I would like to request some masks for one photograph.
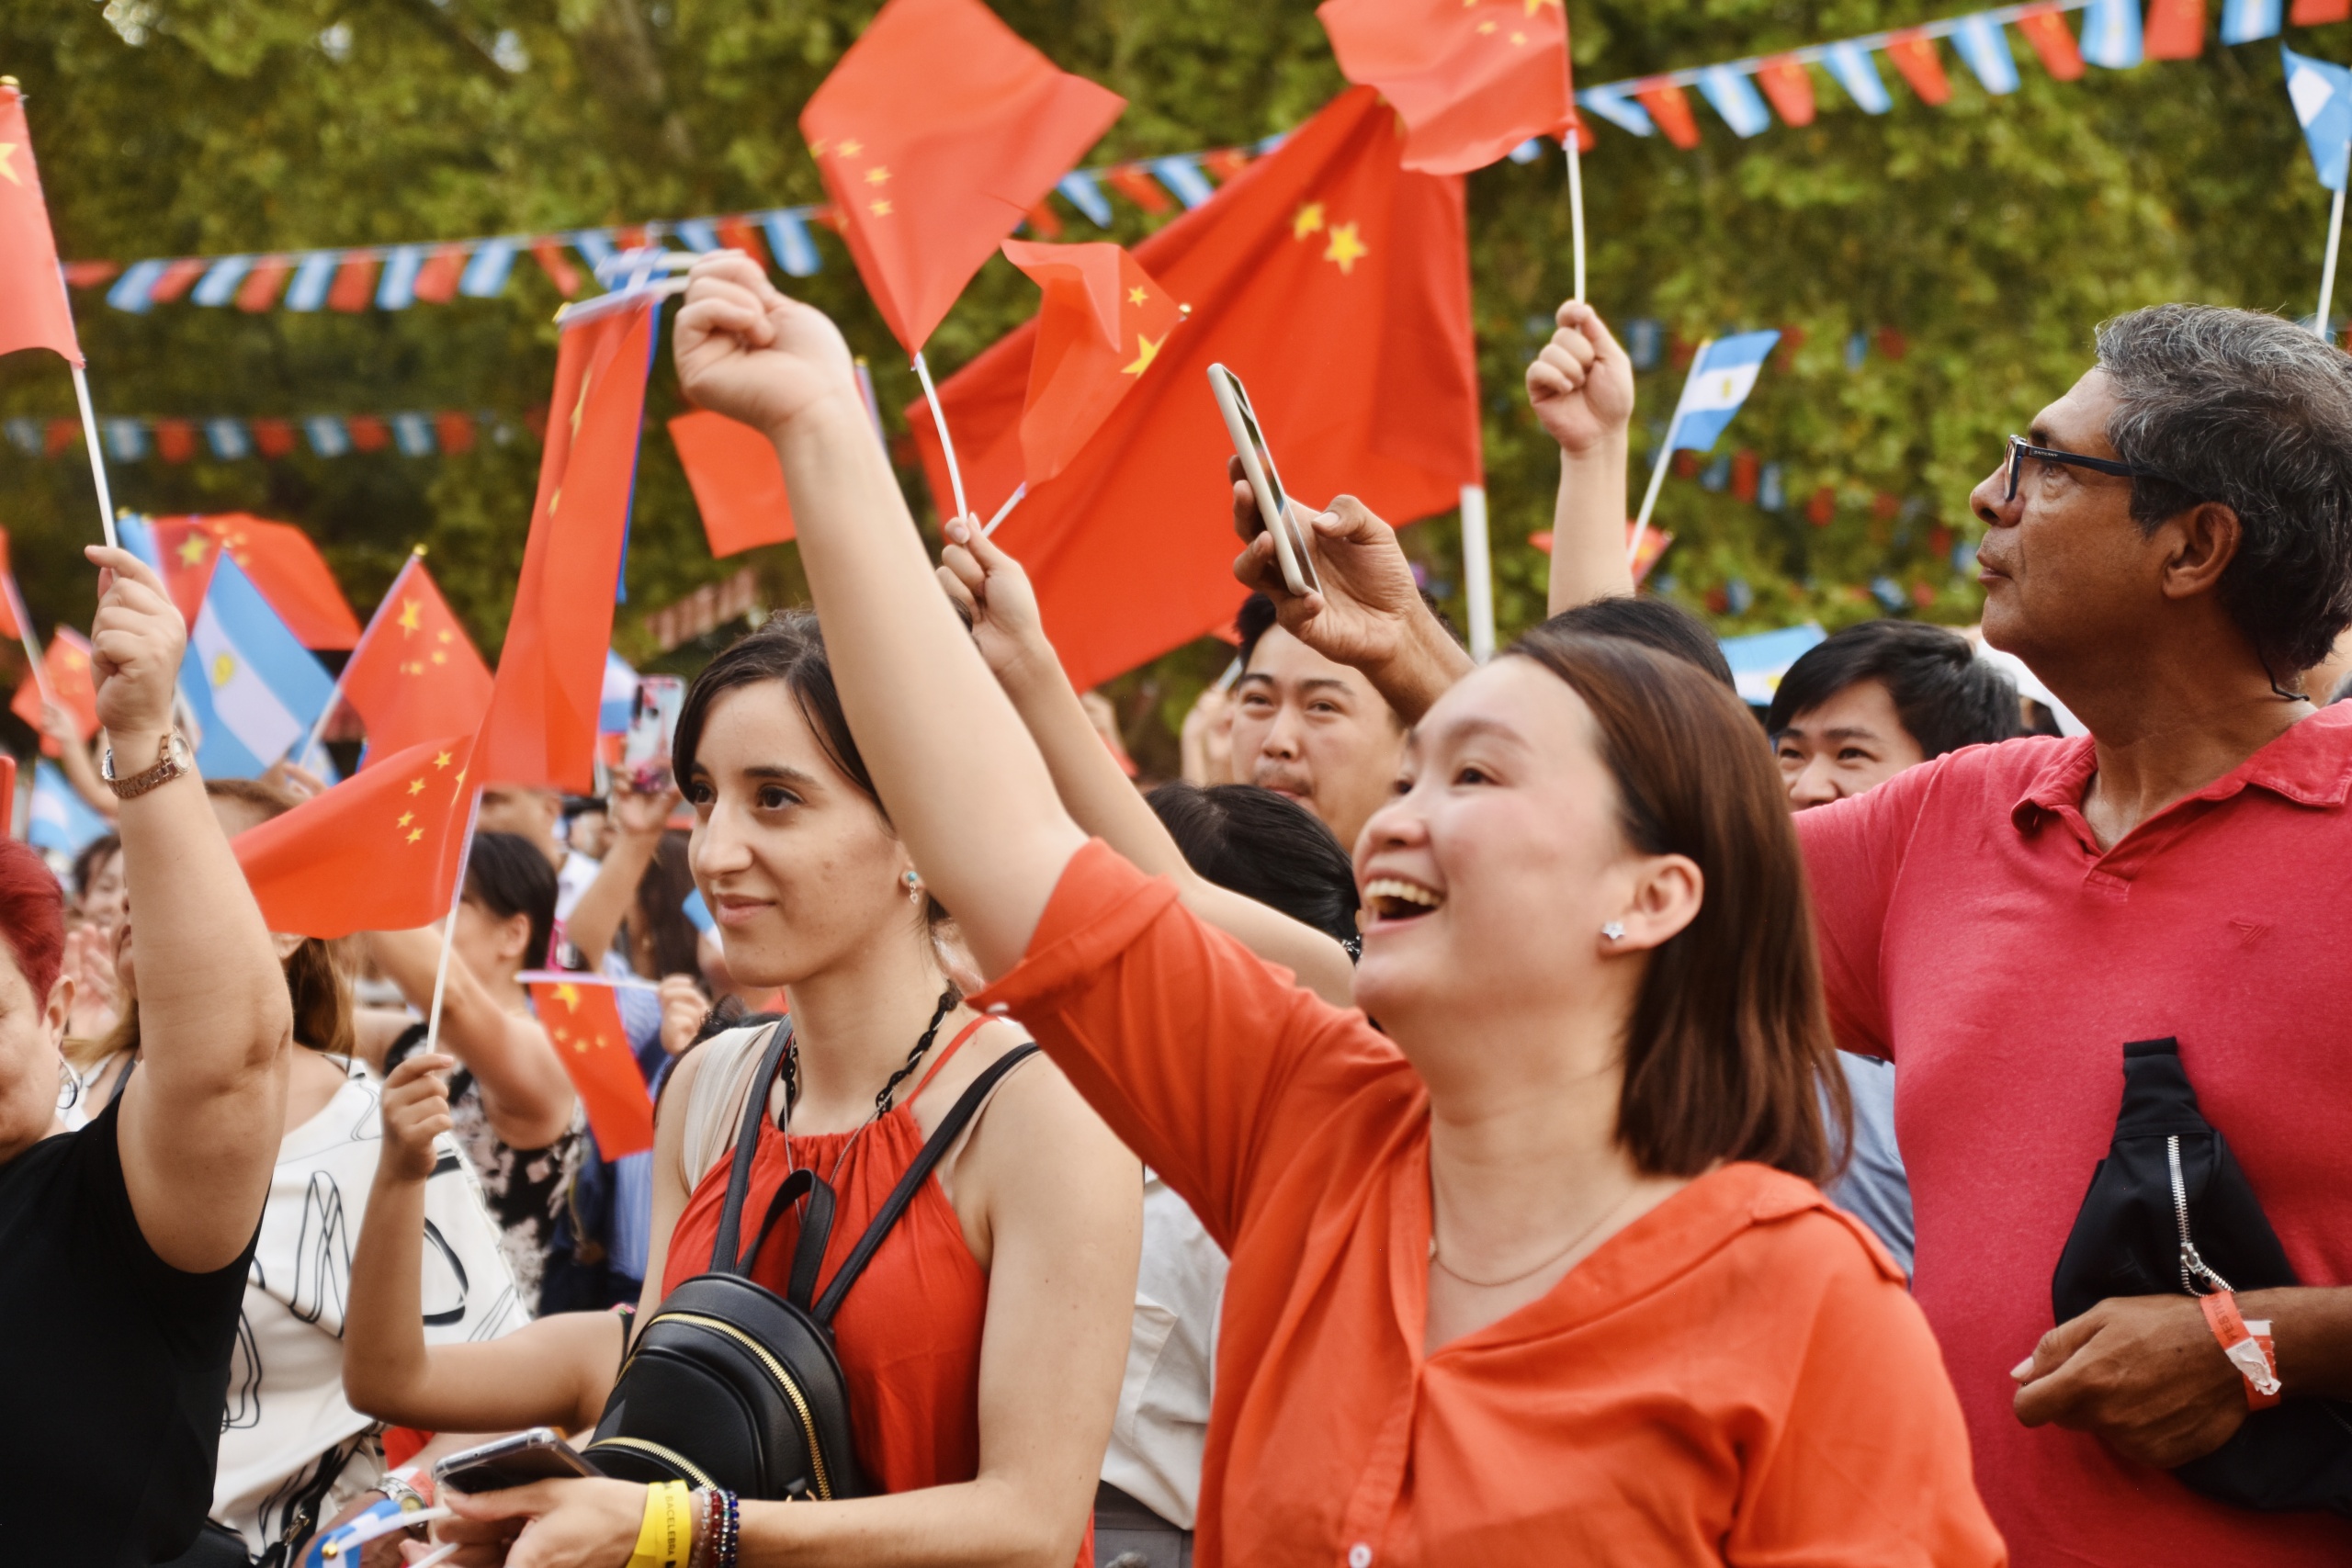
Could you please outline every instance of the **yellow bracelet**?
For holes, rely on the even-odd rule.
[[[676,1481],[648,1485],[639,1537],[627,1568],[685,1568],[692,1543],[689,1490],[684,1483]]]

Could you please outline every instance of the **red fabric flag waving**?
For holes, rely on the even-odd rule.
[[[789,541],[796,534],[777,451],[770,439],[756,430],[712,411],[695,411],[670,419],[668,427],[701,516],[712,557],[721,558],[758,546]]]
[[[478,771],[481,782],[591,793],[598,713],[627,525],[653,337],[656,300],[614,297],[619,302],[575,313],[563,328],[537,493],[516,592],[483,731]]]
[[[479,725],[490,704],[493,678],[419,558],[413,557],[394,581],[342,674],[342,695],[364,720],[370,750],[366,766],[379,766],[390,755],[441,734]]]
[[[1409,128],[1402,158],[1405,167],[1440,174],[1463,172],[1488,165],[1535,134],[1562,132],[1572,120],[1566,19],[1560,0],[1328,0],[1317,8],[1344,75],[1353,82],[1375,87],[1394,105]]]
[[[304,646],[315,649],[347,649],[356,645],[361,629],[328,565],[309,536],[299,526],[237,513],[157,518],[153,530],[166,588],[191,626],[204,601],[217,555],[224,550],[243,569],[256,589]]]
[[[1072,678],[1082,690],[1229,621],[1243,592],[1229,574],[1235,550],[1226,463],[1232,448],[1206,382],[1206,365],[1220,360],[1243,378],[1292,493],[1318,502],[1345,491],[1395,524],[1452,510],[1482,469],[1462,180],[1402,170],[1394,115],[1372,89],[1356,87],[1329,105],[1276,152],[1244,169],[1213,199],[1138,245],[1135,257],[1193,314],[1058,479],[1014,510],[1000,536],[1035,581],[1047,627]],[[999,342],[940,388],[976,511],[989,516],[1023,478],[1021,426],[1037,325],[1034,321]],[[935,495],[947,493],[945,470],[926,408],[909,411]]]
[[[0,528],[0,637],[11,640],[22,640],[30,630],[29,617],[23,606],[20,591],[14,576],[8,536],[5,528]]]
[[[807,104],[799,118],[861,275],[893,334],[910,353],[918,351],[987,258],[1118,117],[1125,100],[1091,82],[1061,72],[976,0],[889,0]]]
[[[99,729],[89,642],[69,626],[58,626],[41,660],[51,696],[73,713],[80,740],[86,746]],[[12,698],[11,710],[40,734],[43,754],[57,756],[61,749],[43,726],[42,694],[39,682],[28,674]]]
[[[1104,243],[1059,246],[1008,240],[1002,247],[1005,256],[1045,290],[1021,427],[1025,481],[1033,487],[1052,479],[1069,466],[1121,400],[1156,363],[1160,350],[1185,315],[1182,309],[1121,245]]]
[[[83,364],[32,149],[21,94],[14,85],[0,85],[0,355],[32,347],[50,348],[78,367]]]
[[[609,1160],[653,1147],[652,1105],[646,1084],[629,1043],[613,987],[583,976],[580,981],[534,982],[528,987],[537,1015],[582,1102],[601,1156]]]
[[[414,929],[446,918],[456,882],[472,791],[468,780],[472,737],[454,736],[413,746],[309,799],[288,813],[237,835],[232,844],[270,930],[331,940],[362,931]]]

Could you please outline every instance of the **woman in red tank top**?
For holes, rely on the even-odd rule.
[[[1037,1056],[1012,1069],[876,1252],[834,1318],[860,1467],[878,1495],[827,1503],[742,1503],[740,1562],[888,1566],[951,1561],[1091,1564],[1091,1508],[1125,1357],[1140,1236],[1141,1168],[1050,1063]],[[939,911],[882,811],[841,709],[813,615],[779,615],[716,660],[691,688],[675,731],[677,773],[696,815],[692,853],[697,886],[718,924],[729,969],[746,984],[786,989],[797,1038],[759,1133],[747,1212],[759,1214],[792,1169],[814,1168],[838,1198],[820,1290],[964,1089],[1023,1035],[963,1006],[936,941]],[[651,1255],[641,1315],[677,1283],[709,1269],[732,1145],[695,1149],[699,1170],[683,1168],[699,1076],[717,1072],[732,1129],[757,1055],[729,1043],[702,1046],[679,1064],[658,1113]],[[646,1507],[646,1487],[615,1481],[554,1482],[469,1500],[446,1537],[513,1543],[514,1563],[618,1566],[629,1559]],[[798,1229],[797,1213],[777,1225],[752,1276],[782,1295]]]

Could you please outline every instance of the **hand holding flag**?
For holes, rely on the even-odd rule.
[[[1635,403],[1632,361],[1590,305],[1572,299],[1557,309],[1555,332],[1525,374],[1530,403],[1547,434],[1571,457],[1588,454],[1611,434],[1623,437]]]

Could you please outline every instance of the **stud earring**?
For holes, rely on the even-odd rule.
[[[910,902],[920,902],[922,896],[922,886],[919,874],[911,869],[902,874],[902,881]]]
[[[1601,933],[1606,940],[1612,942],[1619,941],[1623,937],[1625,931],[1623,923],[1618,920],[1611,920],[1601,927]]]

